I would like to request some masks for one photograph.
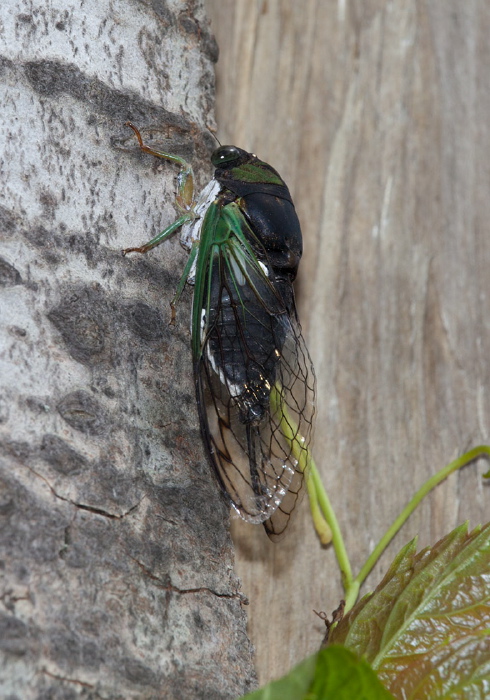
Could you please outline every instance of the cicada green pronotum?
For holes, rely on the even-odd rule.
[[[302,252],[302,233],[288,188],[278,173],[254,155],[234,146],[220,146],[210,157],[215,170],[214,177],[198,196],[194,198],[192,169],[182,158],[148,148],[135,125],[128,123],[137,136],[141,150],[179,165],[177,205],[184,212],[176,221],[145,245],[122,251],[146,253],[182,226],[181,243],[191,252],[172,304],[173,309],[187,281],[194,286],[191,336],[196,395],[202,435],[218,481],[229,502],[243,519],[253,523],[263,523],[268,536],[274,540],[283,534],[300,496],[304,481],[314,413],[314,372],[297,317],[293,286]]]

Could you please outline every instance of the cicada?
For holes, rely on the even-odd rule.
[[[287,186],[277,171],[254,155],[234,146],[219,146],[211,156],[215,176],[195,199],[192,169],[184,159],[146,146],[137,128],[130,123],[142,151],[179,165],[177,204],[182,213],[178,219],[145,245],[122,251],[145,253],[182,227],[181,242],[190,254],[172,304],[173,310],[186,282],[194,286],[192,310],[191,339],[196,398],[203,440],[219,484],[229,503],[245,521],[262,524],[273,541],[281,537],[299,500],[307,474],[314,409],[315,375],[296,312],[293,284],[302,253],[302,236],[299,221]]]

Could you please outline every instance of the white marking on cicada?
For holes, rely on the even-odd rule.
[[[240,286],[244,286],[246,282],[246,279],[237,261],[233,258],[231,258],[231,265],[235,279],[236,283]]]
[[[267,266],[263,263],[261,261],[257,261],[259,265],[267,277],[269,277],[269,270]]]
[[[206,213],[210,205],[215,201],[221,190],[221,186],[219,182],[213,178],[204,188],[199,195],[193,210],[196,216],[182,227],[180,240],[182,245],[185,249],[190,251],[194,242],[200,240],[202,224]],[[194,284],[195,280],[197,257],[196,257],[189,273],[187,280],[188,284]]]
[[[282,502],[289,489],[290,485],[295,474],[295,470],[288,463],[283,463],[280,475],[275,481],[275,486],[272,488],[264,483],[262,485],[263,490],[261,496],[257,495],[256,499],[257,505],[260,501],[261,511],[254,516],[247,515],[247,521],[256,524],[262,523],[273,515]],[[232,504],[239,516],[243,518],[243,514],[237,506]]]
[[[283,466],[283,471],[281,474],[280,480],[281,486],[277,488],[274,494],[273,503],[274,510],[279,506],[287,492],[295,474],[295,470],[288,464],[286,462]]]
[[[221,367],[219,367],[210,349],[209,342],[206,346],[206,354],[212,368],[216,375],[218,375],[220,382],[226,387],[231,398],[239,397],[243,391],[243,387],[237,384],[230,382],[226,377]],[[205,309],[201,309],[201,332],[200,337],[202,342],[204,338],[206,323],[206,318]]]

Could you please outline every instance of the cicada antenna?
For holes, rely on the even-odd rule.
[[[222,145],[215,133],[208,128],[207,130],[216,141],[221,148]]]

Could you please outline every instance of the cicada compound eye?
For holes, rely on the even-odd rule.
[[[247,155],[246,151],[232,145],[223,145],[214,151],[211,157],[212,164],[216,167],[226,168],[234,165],[239,161],[243,159],[243,157]]]

